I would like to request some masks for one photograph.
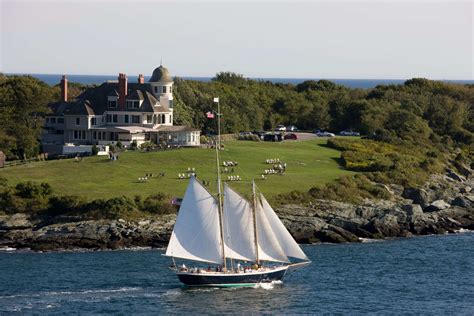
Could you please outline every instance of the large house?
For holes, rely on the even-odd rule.
[[[139,145],[145,142],[151,142],[158,144],[188,146],[200,146],[200,130],[190,127],[173,125],[173,81],[167,68],[160,66],[154,70],[149,82],[145,83],[144,76],[140,74],[136,83],[129,83],[125,74],[119,74],[117,81],[108,81],[96,87],[90,88],[85,91],[74,100],[68,101],[68,84],[65,75],[61,81],[61,101],[51,104],[52,114],[45,118],[45,131],[42,137],[42,145],[45,152],[60,154],[64,153],[66,147],[76,147],[78,152],[87,145],[107,145],[119,142],[126,147],[135,142]]]

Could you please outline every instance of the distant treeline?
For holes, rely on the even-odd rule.
[[[313,81],[309,80],[297,85],[276,83],[246,79],[241,75],[229,72],[221,72],[209,82],[175,79],[175,124],[185,124],[202,129],[203,133],[216,133],[216,121],[206,118],[206,112],[217,110],[212,98],[219,97],[223,116],[223,133],[274,129],[277,124],[295,125],[302,130],[324,129],[335,132],[347,129],[357,130],[375,140],[393,143],[411,142],[427,146],[439,143],[453,147],[467,148],[473,146],[474,134],[474,86],[443,83],[424,79],[411,79],[400,85],[379,86],[369,90],[347,88],[326,80]],[[4,151],[10,159],[15,158],[24,159],[35,155],[41,151],[38,141],[43,124],[43,117],[49,110],[46,104],[59,100],[59,86],[51,87],[39,80],[29,76],[5,76],[0,74],[0,150]],[[79,84],[69,83],[69,97],[74,97],[87,87]]]

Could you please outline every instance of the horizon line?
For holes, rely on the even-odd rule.
[[[463,79],[433,78],[429,78],[421,76],[417,76],[404,78],[365,78],[361,77],[355,78],[350,77],[346,78],[313,77],[254,77],[246,76],[236,72],[232,72],[242,76],[246,79],[301,79],[312,80],[316,79],[321,80],[397,80],[401,81],[404,80],[408,80],[416,78],[422,78],[434,81],[474,81],[474,78],[468,79]],[[15,72],[0,72],[6,75],[63,75],[82,76],[95,76],[99,77],[108,76],[112,77],[114,76],[118,76],[118,74],[88,74],[66,73],[37,73]],[[209,78],[211,79],[215,77],[215,75],[211,76],[207,76],[187,75],[183,76],[179,75],[174,75],[171,77],[178,78]],[[135,75],[131,75],[127,74],[127,76],[132,77],[138,77],[139,73]],[[144,77],[151,77],[151,75],[144,75]]]

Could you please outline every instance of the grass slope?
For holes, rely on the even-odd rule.
[[[186,149],[158,152],[127,152],[121,153],[118,161],[109,161],[107,157],[99,156],[85,158],[82,162],[77,162],[72,159],[38,162],[1,169],[0,176],[8,179],[10,185],[23,181],[48,182],[53,187],[54,193],[62,195],[81,195],[89,199],[106,198],[124,195],[130,196],[139,195],[145,196],[158,192],[166,192],[173,196],[183,196],[188,181],[178,179],[177,175],[186,171],[188,167],[194,167],[200,180],[212,181],[209,190],[215,193],[215,150],[198,148],[184,148]],[[351,172],[342,169],[337,162],[341,152],[320,145],[326,144],[325,138],[306,141],[273,143],[266,142],[234,141],[225,141],[225,150],[221,152],[221,161],[228,160],[238,161],[239,165],[233,174],[239,174],[244,181],[232,182],[232,186],[245,195],[250,192],[250,182],[252,178],[258,179],[256,183],[260,190],[269,198],[276,194],[289,192],[295,190],[305,191],[312,187],[332,181]],[[275,175],[268,176],[266,180],[259,180],[263,169],[271,168],[264,161],[269,158],[278,158],[288,164],[285,176]],[[148,173],[158,174],[160,172],[166,173],[164,178],[152,178],[146,183],[138,183],[137,179]],[[223,179],[227,179],[227,175],[223,173]]]

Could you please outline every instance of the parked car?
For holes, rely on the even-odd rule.
[[[293,133],[288,133],[290,134],[286,134],[284,137],[285,140],[297,140],[298,138],[298,136],[297,135]]]
[[[298,131],[297,127],[293,125],[289,125],[291,126],[286,127],[286,131],[290,132],[294,132]]]
[[[272,134],[268,133],[270,134],[265,134],[263,138],[264,141],[271,141],[273,142],[278,141],[282,141],[283,139],[283,135],[279,134]]]
[[[283,125],[277,125],[277,128],[276,126],[275,131],[286,131],[286,127]]]
[[[336,135],[334,134],[326,131],[322,131],[318,130],[314,132],[316,133],[315,134],[319,137],[333,137]]]
[[[350,130],[345,130],[338,133],[342,136],[360,136],[360,134],[361,133],[357,132]]]

